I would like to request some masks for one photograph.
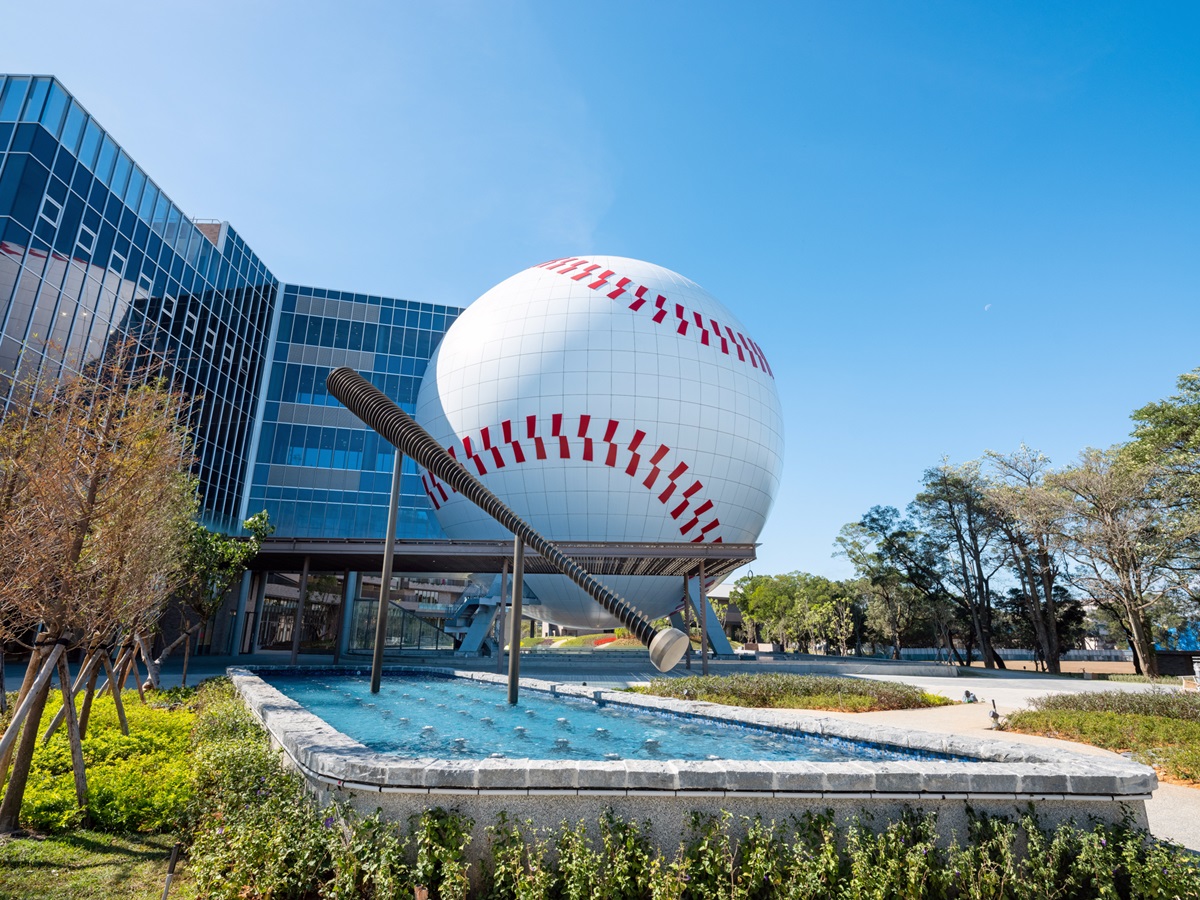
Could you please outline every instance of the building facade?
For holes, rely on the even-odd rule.
[[[246,516],[265,509],[281,537],[382,540],[385,530],[394,451],[325,392],[325,377],[334,366],[352,365],[410,413],[430,353],[459,312],[458,308],[281,282],[228,223],[191,219],[56,79],[42,76],[0,75],[0,415],[28,401],[28,386],[80,372],[126,341],[162,357],[176,386],[200,400],[195,421],[203,518],[207,527],[235,534]],[[264,573],[245,586],[241,603],[246,622],[220,619],[209,633],[214,651],[280,646],[292,642],[301,573]],[[338,571],[317,580],[305,649],[328,649],[364,589],[378,596],[378,579]],[[404,469],[398,537],[416,539],[442,538],[412,461]]]

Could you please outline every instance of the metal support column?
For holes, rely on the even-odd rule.
[[[339,655],[348,652],[352,621],[355,603],[359,595],[359,583],[362,575],[357,571],[352,570],[349,574],[345,591],[346,599],[345,604],[341,612],[341,622],[338,635],[338,641]]]
[[[691,669],[692,656],[690,626],[691,628],[690,601],[690,584],[688,576],[684,576],[684,582],[683,633],[687,635],[688,641],[684,657],[685,663],[685,667],[689,672]]]
[[[390,586],[392,573],[398,505],[400,493],[403,456],[400,450],[396,448],[388,514],[384,553],[373,655],[370,692],[374,694],[379,693],[390,596]]]
[[[249,652],[256,653],[260,651],[261,633],[261,626],[267,589],[271,572],[263,571],[258,574],[258,584],[255,596],[255,604],[253,612],[254,618],[251,643]]]
[[[246,616],[246,611],[252,579],[251,573],[247,570],[243,575],[239,591],[231,632],[231,639],[229,643],[229,655],[237,655],[241,653]]]
[[[710,646],[714,654],[719,657],[733,656],[733,649],[723,629],[722,623],[717,617],[706,597],[706,589],[702,578],[688,578],[688,600],[702,624],[702,630],[706,629],[707,644],[706,649]]]
[[[515,536],[512,581],[512,590],[509,661],[508,678],[508,701],[510,705],[516,705],[518,701],[520,654],[520,647],[522,636],[521,614],[522,610],[524,544],[520,536]]]
[[[503,563],[500,583],[496,635],[497,645],[497,665],[496,670],[498,674],[504,671],[505,618],[506,595],[509,564],[507,558]]]
[[[306,555],[304,559],[293,625],[291,648],[290,665],[296,665],[298,661],[299,648],[303,621],[303,616],[307,595],[310,567],[310,557]]]
[[[703,558],[699,563],[699,571],[698,580],[701,614],[700,612],[702,674],[706,677],[709,673],[708,661],[709,653],[707,602]]]
[[[335,666],[340,660],[341,649],[345,618],[345,612],[350,603],[350,569],[345,569],[343,573],[342,596],[341,606],[335,619],[335,631],[333,643],[333,659]]]

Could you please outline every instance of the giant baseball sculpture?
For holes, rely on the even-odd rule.
[[[428,365],[418,397],[415,417],[435,440],[536,530],[557,541],[724,542],[753,543],[761,531],[779,483],[782,460],[782,417],[772,369],[761,348],[726,308],[692,281],[657,265],[619,257],[588,256],[559,259],[526,269],[496,286],[470,305],[448,331]],[[528,575],[527,581],[541,603],[526,607],[527,614],[569,626],[606,628],[619,624],[566,578],[552,575]],[[425,471],[423,482],[440,524],[452,540],[505,538],[503,528],[433,472]],[[679,578],[611,575],[605,582],[653,620],[679,607],[683,591]]]
[[[506,532],[516,535],[610,614],[615,617],[649,649],[652,662],[661,671],[669,671],[687,651],[688,637],[672,627],[658,632],[643,614],[614,592],[599,582],[518,516],[435,443],[429,435],[389,398],[349,367],[332,370],[326,380],[329,391],[360,419],[404,453],[448,484],[498,523]],[[515,694],[510,693],[510,702],[515,703]]]

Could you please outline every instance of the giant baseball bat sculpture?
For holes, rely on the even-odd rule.
[[[558,571],[569,578],[618,620],[649,649],[651,661],[659,671],[668,671],[681,659],[689,644],[687,635],[672,627],[658,632],[649,621],[623,598],[601,583],[518,516],[452,457],[419,425],[384,394],[348,366],[332,370],[327,379],[327,390],[360,419],[401,451],[481,508],[535,551]]]

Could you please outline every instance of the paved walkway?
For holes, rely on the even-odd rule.
[[[1024,672],[972,670],[971,676],[958,678],[895,677],[878,679],[904,682],[955,700],[962,700],[964,691],[969,690],[978,698],[978,703],[917,710],[903,710],[868,713],[821,713],[829,716],[864,719],[909,729],[1010,741],[1095,755],[1116,755],[1110,751],[1084,744],[1020,733],[993,731],[990,713],[994,700],[997,712],[1003,716],[1028,706],[1030,699],[1055,693],[1077,693],[1114,690],[1141,692],[1155,690],[1148,684],[1094,681]],[[1146,807],[1151,833],[1160,838],[1173,841],[1189,849],[1200,852],[1200,788],[1160,783]]]
[[[1099,755],[1110,751],[1071,742],[1009,732],[997,734],[991,730],[992,700],[1001,716],[1026,706],[1031,698],[1052,693],[1114,690],[1145,691],[1154,689],[1146,684],[1094,681],[1014,671],[1001,672],[973,669],[969,675],[936,677],[905,674],[860,676],[911,684],[958,701],[967,689],[977,696],[980,702],[929,709],[862,713],[824,713],[820,715],[865,719],[916,730],[1002,739]],[[523,657],[521,671],[529,677],[618,689],[659,676],[648,661],[627,657],[605,659],[601,653],[585,658],[561,660],[545,657]],[[1200,853],[1200,788],[1161,784],[1146,807],[1152,834]],[[189,663],[188,684],[222,674],[229,665],[285,665],[287,654],[263,654],[253,657],[193,657]],[[794,669],[795,663],[721,662],[710,665],[711,674]],[[183,658],[176,656],[166,662],[162,676],[165,687],[180,684]],[[446,660],[437,664],[497,672],[495,660]],[[18,689],[25,668],[22,662],[7,665],[6,686],[11,691]],[[302,656],[302,665],[331,665],[332,657]],[[349,663],[369,669],[369,660],[354,660]],[[672,674],[689,674],[681,664]],[[690,674],[700,674],[697,660]]]

